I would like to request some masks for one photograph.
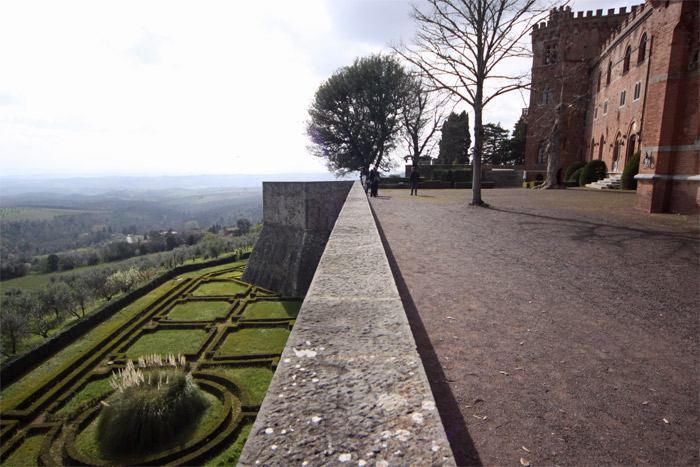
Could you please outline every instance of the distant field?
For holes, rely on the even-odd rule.
[[[90,213],[98,211],[70,209],[46,208],[22,207],[2,207],[0,210],[0,220],[9,222],[20,221],[33,221],[50,220],[59,215],[72,215]]]

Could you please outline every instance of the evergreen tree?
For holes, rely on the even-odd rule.
[[[308,112],[311,118],[307,125],[307,133],[312,143],[309,149],[315,155],[324,159],[329,169],[340,175],[373,165],[384,171],[391,167],[389,156],[395,145],[401,129],[401,117],[409,89],[409,76],[399,62],[392,57],[380,55],[356,59],[353,65],[342,68],[319,87]]]
[[[524,164],[526,147],[527,121],[522,115],[516,123],[511,138],[505,142],[505,158],[502,163],[508,165],[520,165]]]
[[[469,129],[469,117],[465,110],[459,115],[453,112],[448,116],[442,127],[442,138],[439,144],[439,159],[444,163],[450,164],[454,163],[459,164],[464,164],[468,163],[468,150],[471,144],[471,137]]]
[[[505,143],[508,139],[509,132],[500,126],[500,124],[488,123],[483,126],[484,135],[483,136],[482,159],[484,164],[501,165],[507,159]]]

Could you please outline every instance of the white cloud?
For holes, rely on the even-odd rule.
[[[409,0],[270,0],[264,3],[213,0],[205,2],[163,1],[117,1],[29,1],[0,3],[0,135],[0,170],[4,173],[264,173],[325,171],[322,162],[307,153],[304,130],[308,107],[319,84],[340,67],[351,64],[355,57],[388,50],[388,41],[410,40],[413,32]],[[519,96],[487,109],[494,119],[511,128],[522,107]]]

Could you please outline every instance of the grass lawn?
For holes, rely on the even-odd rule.
[[[224,355],[247,354],[258,354],[281,353],[284,347],[290,332],[285,328],[251,328],[238,330],[228,335],[218,351]]]
[[[211,302],[207,301],[188,301],[190,302],[179,303],[173,307],[172,311],[167,316],[168,319],[176,321],[210,321],[224,316],[231,306],[230,302],[222,301]]]
[[[256,302],[249,302],[246,306],[243,313],[243,317],[247,319],[282,318],[282,319],[295,318],[298,314],[302,302],[298,301],[260,301]]]
[[[243,367],[217,367],[207,370],[214,373],[234,379],[244,385],[248,391],[251,405],[257,405],[261,404],[274,374],[273,370],[267,367],[259,366],[247,366]]]
[[[69,414],[74,410],[82,403],[99,396],[105,393],[111,389],[110,382],[109,384],[110,378],[105,378],[93,381],[89,383],[69,400],[61,409],[56,412],[56,414]]]
[[[218,266],[216,266],[202,270],[193,271],[179,275],[178,278],[198,278],[204,275],[232,268],[238,266],[246,265],[246,260],[228,263]]]
[[[160,451],[161,452],[179,444],[183,444],[201,437],[212,428],[212,425],[220,415],[223,405],[216,397],[204,391],[204,394],[209,406],[197,422],[196,426],[183,433],[167,447]],[[133,463],[136,459],[127,458],[113,459],[104,457],[97,440],[97,424],[99,419],[99,415],[90,425],[77,436],[75,445],[79,452],[89,457],[98,459],[122,461],[125,463]]]
[[[206,462],[204,467],[214,467],[235,466],[237,463],[245,443],[249,435],[253,425],[253,423],[249,422],[242,427],[240,432],[231,446],[228,448],[218,456]]]
[[[240,279],[242,275],[243,271],[234,271],[216,277],[221,278],[227,278]]]
[[[155,354],[166,355],[170,353],[174,355],[196,352],[207,336],[207,331],[196,329],[178,329],[176,330],[163,330],[144,335],[130,347],[126,353],[126,358],[136,359],[140,356]]]
[[[239,293],[243,293],[249,288],[246,286],[232,282],[224,281],[226,282],[215,282],[203,283],[194,291],[192,295],[199,296],[224,295],[234,295]]]
[[[21,444],[9,457],[2,462],[2,467],[32,467],[38,465],[37,461],[39,450],[46,434],[42,433],[28,436]]]
[[[4,411],[18,403],[32,391],[36,388],[48,382],[54,372],[63,367],[67,362],[71,361],[87,351],[99,341],[115,332],[129,319],[133,317],[136,313],[168,292],[172,287],[172,280],[146,295],[120,311],[88,333],[44,362],[25,376],[9,386],[2,388],[0,406],[0,410]]]

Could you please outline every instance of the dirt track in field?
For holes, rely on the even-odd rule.
[[[602,465],[607,464],[698,465],[700,445],[699,280],[698,216],[650,215],[633,210],[634,193],[583,190],[539,191],[520,189],[483,190],[483,198],[491,208],[470,208],[471,190],[421,190],[419,197],[409,196],[408,190],[380,190],[379,197],[370,200],[458,465]]]

